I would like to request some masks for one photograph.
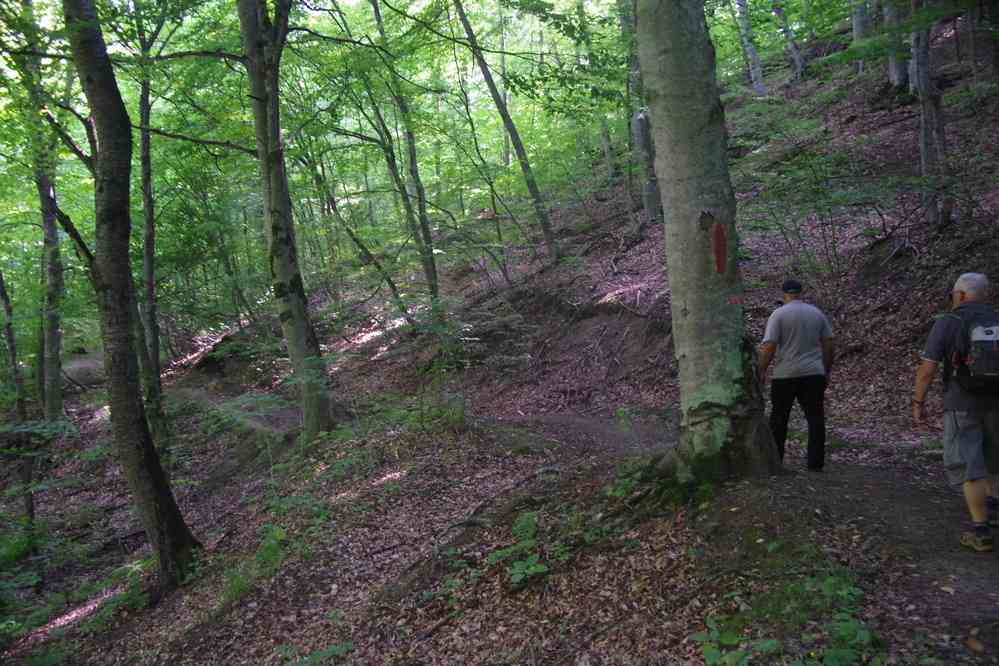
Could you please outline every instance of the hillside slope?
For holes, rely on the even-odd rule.
[[[64,559],[46,581],[51,624],[7,653],[6,661],[29,663],[33,650],[79,664],[686,664],[717,654],[752,656],[755,663],[974,663],[999,657],[994,608],[999,575],[991,557],[959,552],[956,539],[963,516],[960,499],[943,486],[938,431],[913,431],[907,418],[916,353],[955,276],[966,270],[992,270],[999,247],[999,198],[994,151],[968,170],[968,204],[957,222],[940,230],[922,224],[909,178],[918,159],[912,104],[884,104],[877,71],[858,77],[845,69],[832,70],[765,100],[728,98],[733,146],[744,146],[732,169],[739,196],[748,331],[758,339],[784,277],[795,274],[808,284],[807,297],[831,314],[841,352],[828,396],[831,449],[827,475],[804,475],[800,422],[788,455],[789,475],[703,490],[693,503],[675,508],[657,501],[661,488],[637,474],[646,458],[675,442],[677,393],[661,228],[635,235],[638,209],[624,182],[565,198],[552,218],[568,259],[552,269],[531,261],[528,246],[512,249],[514,288],[479,267],[452,267],[444,280],[454,323],[445,336],[409,335],[377,326],[379,312],[352,326],[324,321],[338,391],[355,416],[315,445],[302,448],[280,345],[267,326],[237,332],[172,374],[168,390],[177,432],[171,473],[182,508],[205,547],[202,565],[188,584],[154,608],[143,607],[142,586],[150,562],[119,473],[108,457],[108,413],[99,393],[87,393],[73,408],[82,435],[59,443],[52,484],[38,495]],[[999,87],[975,83],[956,66],[947,109],[955,152],[974,153],[999,143]]]

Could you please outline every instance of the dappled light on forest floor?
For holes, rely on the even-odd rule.
[[[15,657],[23,653],[34,645],[47,640],[54,631],[68,628],[84,620],[94,614],[104,602],[121,592],[121,587],[107,589],[89,601],[73,609],[66,612],[50,621],[45,625],[37,629],[16,644],[6,653],[6,657]]]

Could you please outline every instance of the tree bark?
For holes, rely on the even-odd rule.
[[[657,224],[663,221],[662,206],[662,197],[659,187],[655,167],[656,154],[651,123],[647,109],[641,109],[635,116],[632,121],[633,140],[644,176],[642,194],[642,200],[648,224]]]
[[[302,159],[311,172],[316,190],[321,202],[321,215],[329,221],[330,216],[336,220],[355,246],[365,262],[373,266],[388,288],[393,302],[400,314],[410,326],[415,326],[416,322],[412,317],[391,274],[349,225],[340,213],[336,200],[323,172],[319,169],[315,160],[310,155]]]
[[[9,369],[15,392],[15,418],[17,424],[25,424],[28,419],[26,393],[22,374],[20,368],[15,333],[13,325],[13,309],[2,271],[0,271],[0,301],[5,317],[3,332],[7,352]],[[17,464],[19,481],[22,485],[22,496],[24,504],[26,525],[29,535],[34,533],[35,515],[35,507],[32,486],[34,474],[35,460],[30,444],[30,436],[25,433],[18,433],[12,438],[22,459]]]
[[[418,246],[425,266],[425,272],[429,283],[428,287],[434,312],[438,312],[439,290],[439,279],[434,254],[432,232],[427,207],[426,191],[420,174],[417,149],[412,117],[408,100],[401,91],[390,85],[390,89],[403,122],[403,134],[407,149],[408,169],[416,200],[419,226],[419,232],[422,243]],[[378,0],[370,0],[373,10],[378,30],[383,42],[388,42],[382,19]]]
[[[137,3],[135,17],[141,56],[142,55],[139,103],[140,121],[140,159],[142,202],[144,227],[143,242],[143,269],[144,311],[140,323],[144,328],[145,343],[142,347],[146,354],[147,366],[143,374],[147,412],[155,441],[162,451],[168,450],[169,431],[163,407],[162,372],[160,360],[160,336],[156,287],[156,241],[155,202],[153,190],[151,146],[151,83],[148,70],[149,59],[153,44],[163,24],[162,18],[147,34],[142,14],[142,3]]]
[[[751,85],[754,92],[759,95],[765,95],[768,91],[763,79],[762,68],[759,56],[756,50],[751,21],[748,8],[748,0],[734,0],[735,6],[733,12],[737,25],[744,56],[749,68]]]
[[[506,83],[507,72],[506,51],[506,18],[502,1],[497,3],[497,9],[499,13],[500,49],[500,69],[501,81],[503,82],[501,94],[504,103],[509,109],[509,93]],[[511,163],[511,152],[510,135],[504,130],[503,138],[502,161],[504,167],[509,167]]]
[[[41,120],[47,107],[43,92],[39,59],[35,56],[15,57],[15,65],[19,71],[29,100],[25,115],[29,132],[33,177],[38,195],[43,233],[43,266],[44,305],[42,309],[39,368],[39,391],[44,420],[58,422],[63,416],[62,372],[61,357],[62,346],[61,311],[64,283],[56,212],[57,206],[55,183],[55,160],[57,140]],[[21,0],[22,16],[27,48],[37,49],[39,31],[32,0]]]
[[[468,40],[472,54],[481,72],[509,136],[522,171],[525,182],[532,199],[537,220],[540,227],[552,262],[557,262],[559,255],[558,246],[551,226],[546,208],[535,178],[524,146],[514,122],[492,76],[488,64],[485,60],[473,29],[466,15],[461,0],[453,0],[455,8]]]
[[[908,76],[908,55],[900,31],[900,19],[904,17],[904,9],[898,0],[884,0],[882,7],[885,31],[888,35],[888,79],[890,84],[898,90],[906,89],[909,83]]]
[[[743,289],[738,267],[735,199],[728,171],[724,114],[716,84],[714,50],[710,40],[701,0],[640,0],[638,7],[639,56],[657,145],[656,162],[665,213],[666,253],[671,294],[672,330],[679,370],[682,415],[680,441],[671,462],[678,481],[689,482],[774,472],[778,465],[776,450],[765,418],[753,347],[744,329]]]
[[[95,156],[95,227],[96,245],[91,266],[91,280],[94,285],[100,314],[112,423],[116,449],[145,531],[159,564],[159,581],[163,592],[177,587],[190,569],[195,549],[199,546],[183,519],[153,443],[146,420],[138,372],[134,335],[136,304],[130,262],[130,185],[132,146],[131,124],[119,91],[92,0],[63,0],[63,10],[73,58],[95,122],[99,149]]]
[[[608,122],[604,114],[600,110],[598,119],[601,150],[603,155],[608,185],[612,185],[618,176]],[[594,63],[594,54],[587,16],[583,0],[576,0],[576,11],[581,33],[582,41],[586,51],[587,58],[590,63]],[[593,89],[594,103],[598,101]]]
[[[62,348],[61,307],[64,288],[59,236],[57,231],[55,187],[49,175],[55,172],[44,167],[35,167],[35,181],[40,203],[44,238],[44,250],[46,273],[44,340],[44,387],[43,413],[45,420],[52,422],[60,421],[63,416],[62,372],[61,355]]]
[[[804,75],[806,64],[804,56],[798,44],[784,9],[783,0],[772,0],[772,11],[778,22],[779,28],[786,41],[788,53],[790,57],[794,73],[794,79],[801,79]]]
[[[858,43],[867,37],[869,32],[869,14],[867,0],[851,0],[851,17],[852,39],[853,43]],[[857,72],[863,72],[864,63],[861,59],[857,65]]]
[[[867,0],[851,0],[851,19],[852,41],[858,42],[864,39],[868,36],[869,28],[869,16]]]
[[[921,176],[924,180],[922,202],[927,220],[934,224],[946,224],[950,222],[953,205],[953,197],[945,193],[941,198],[940,189],[945,187],[947,178],[945,130],[942,106],[942,95],[933,78],[932,63],[930,57],[930,38],[932,26],[927,26],[912,32],[913,84],[920,103],[920,120],[919,139]],[[912,15],[915,16],[926,7],[926,0],[912,0]]]
[[[295,375],[301,390],[303,414],[303,434],[306,439],[312,439],[320,432],[330,430],[334,423],[325,361],[308,312],[308,304],[299,264],[280,122],[279,87],[280,60],[287,35],[291,0],[276,0],[273,4],[273,19],[269,2],[265,0],[238,0],[238,9],[246,67],[250,84],[264,205],[264,224],[269,246],[269,265],[273,291],[284,336]]]

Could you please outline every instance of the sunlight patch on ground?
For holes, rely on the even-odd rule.
[[[389,473],[376,480],[371,483],[372,486],[379,486],[389,482],[400,480],[407,475],[407,471],[399,471],[395,472]]]
[[[358,498],[359,494],[358,490],[351,490],[339,493],[335,495],[331,498],[332,503],[335,504],[341,502],[346,502],[351,501]]]
[[[52,620],[47,624],[35,630],[11,648],[3,657],[11,657],[22,653],[36,644],[47,640],[53,631],[79,622],[93,614],[106,600],[121,592],[121,588],[109,588],[83,605],[77,607]]]
[[[598,302],[598,304],[620,303],[624,301],[627,296],[635,294],[636,302],[640,304],[642,291],[652,286],[650,281],[644,281],[616,289],[605,294]]]

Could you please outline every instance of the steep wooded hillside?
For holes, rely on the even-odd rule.
[[[150,606],[154,563],[111,446],[109,414],[98,355],[67,355],[68,411],[77,431],[56,438],[44,454],[45,480],[34,493],[46,535],[41,549],[23,556],[45,574],[36,581],[2,578],[30,616],[2,659],[22,664],[715,664],[992,664],[999,655],[994,592],[999,586],[994,556],[962,552],[956,542],[964,506],[944,484],[939,430],[914,430],[909,415],[912,379],[919,349],[957,274],[972,270],[995,274],[999,245],[999,84],[956,58],[954,26],[942,21],[932,34],[949,140],[954,216],[946,225],[926,221],[915,98],[886,88],[881,65],[827,62],[799,82],[777,56],[761,63],[765,96],[730,85],[725,92],[748,326],[757,342],[788,275],[806,283],[805,297],[830,314],[840,351],[827,396],[831,457],[823,475],[804,474],[803,423],[796,420],[783,475],[760,481],[700,486],[693,497],[675,503],[668,486],[643,474],[650,460],[676,443],[678,389],[670,326],[673,302],[664,268],[663,229],[646,221],[636,180],[589,175],[547,195],[552,232],[563,258],[555,265],[537,256],[539,230],[503,248],[505,273],[484,255],[449,254],[447,228],[436,227],[442,318],[414,307],[420,326],[409,326],[391,299],[372,298],[373,255],[309,296],[316,332],[328,364],[331,395],[347,415],[314,442],[302,442],[296,383],[277,317],[260,312],[189,338],[164,376],[165,408],[173,433],[164,455],[181,511],[204,548],[181,588]],[[503,214],[479,218],[470,234],[516,222]],[[836,53],[845,45],[833,39],[811,43],[809,55]],[[940,414],[939,392],[932,393],[930,413]],[[405,282],[424,280],[418,269]]]

